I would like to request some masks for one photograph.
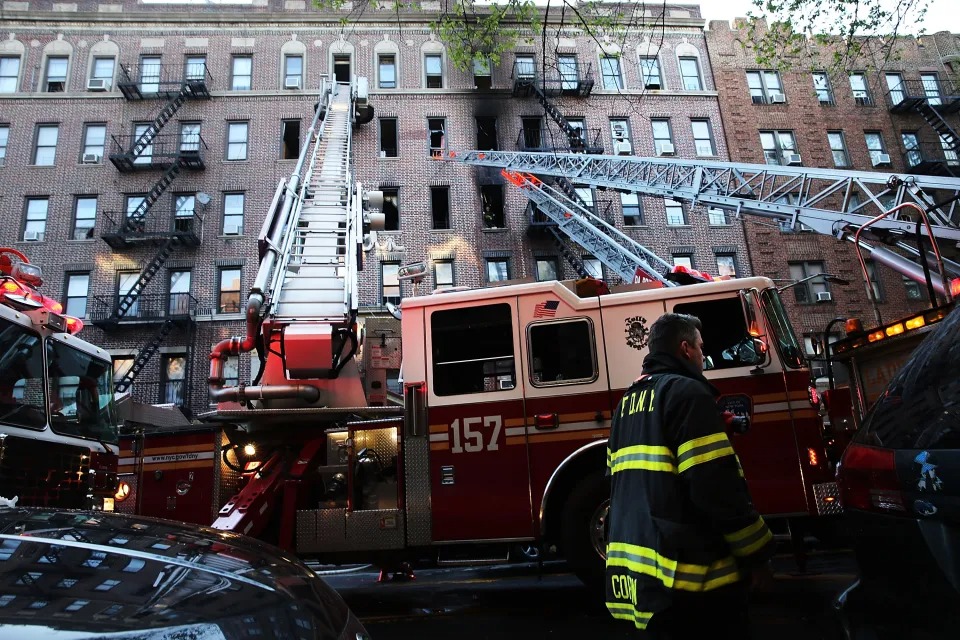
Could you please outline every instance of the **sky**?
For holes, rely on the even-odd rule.
[[[960,33],[960,5],[957,0],[931,0],[924,23],[924,27],[927,33],[948,30],[954,33]],[[680,0],[681,2],[700,5],[702,17],[707,20],[731,20],[736,17],[745,17],[754,6],[751,0],[698,0]]]

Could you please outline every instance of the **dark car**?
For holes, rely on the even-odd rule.
[[[848,608],[856,611],[855,603],[868,604],[876,619],[905,620],[911,635],[901,637],[939,637],[941,632],[956,638],[960,606],[960,311],[954,310],[917,348],[872,407],[843,456],[838,477],[846,520],[860,570],[860,584],[850,593]]]
[[[195,526],[119,514],[48,509],[0,508],[0,639],[49,638],[90,639],[94,638],[214,640],[264,638],[367,640],[369,636],[336,592],[294,557],[254,539]]]

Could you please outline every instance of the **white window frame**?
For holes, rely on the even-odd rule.
[[[713,135],[712,124],[709,118],[695,118],[691,120],[691,130],[693,137],[695,150],[697,157],[717,157],[716,146]],[[705,127],[706,137],[698,136],[697,129],[699,124]],[[710,153],[703,153],[706,149]],[[708,147],[703,147],[704,143]]]
[[[245,192],[225,192],[223,198],[223,228],[224,233],[228,227],[236,226],[239,235],[243,235],[244,231],[244,222]]]
[[[75,198],[74,206],[73,227],[71,235],[71,240],[88,240],[93,239],[93,231],[95,227],[99,203],[98,202],[98,197],[94,195],[82,195]],[[92,200],[92,210],[86,206],[81,207],[81,203],[86,203]],[[82,222],[89,222],[89,225],[82,225]]]
[[[435,89],[443,89],[445,86],[444,61],[444,57],[442,52],[425,52],[423,56],[424,82],[424,88]],[[431,87],[431,79],[439,78],[439,85]],[[439,66],[435,72],[430,68],[435,60]]]
[[[0,55],[0,93],[5,94],[17,93],[19,89],[20,79],[20,73],[22,65],[22,58],[18,55]],[[11,74],[11,68],[15,63],[15,68]]]
[[[66,274],[66,279],[64,291],[64,313],[69,316],[81,319],[86,318],[87,314],[90,280],[90,272],[70,272]],[[75,303],[82,304],[82,309],[76,309]]]
[[[25,209],[24,241],[28,232],[37,232],[37,241],[45,241],[46,224],[49,216],[49,197],[32,197],[26,199]],[[42,203],[42,211],[40,208],[40,203]],[[38,206],[34,210],[34,204]]]
[[[225,157],[226,161],[245,161],[248,159],[249,135],[249,121],[228,121],[227,126],[227,145]],[[240,135],[242,131],[242,138]]]
[[[231,82],[230,86],[232,91],[248,91],[252,90],[252,79],[253,75],[252,62],[252,55],[244,54],[236,54],[232,56],[231,65]],[[248,69],[241,68],[244,63],[247,65]]]
[[[602,89],[610,91],[619,91],[624,90],[625,86],[621,61],[621,56],[613,54],[604,54],[600,56],[600,66],[602,82]]]
[[[59,136],[59,124],[38,124],[36,128],[35,139],[32,162],[32,166],[54,166],[56,162],[57,148]]]

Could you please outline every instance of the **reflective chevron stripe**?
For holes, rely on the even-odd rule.
[[[726,456],[734,456],[734,451],[725,433],[721,432],[685,442],[678,447],[677,454],[678,471],[682,473],[693,466]]]

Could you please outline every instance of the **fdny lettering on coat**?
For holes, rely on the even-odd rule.
[[[621,417],[642,412],[652,412],[654,408],[654,398],[655,394],[654,389],[650,389],[632,393],[628,396],[624,396],[621,402]]]

